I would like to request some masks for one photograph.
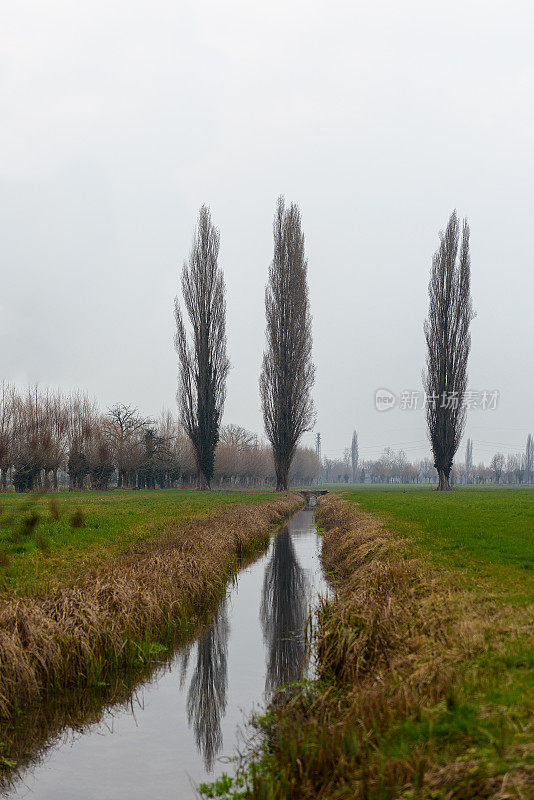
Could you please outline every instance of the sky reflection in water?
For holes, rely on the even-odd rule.
[[[238,728],[243,728],[251,712],[259,709],[276,688],[300,678],[308,669],[305,630],[311,607],[316,603],[318,593],[327,591],[319,563],[319,538],[315,530],[313,510],[300,511],[272,540],[267,554],[241,571],[209,625],[190,646],[178,650],[168,668],[154,675],[152,680],[137,689],[133,704],[115,707],[105,712],[100,723],[89,724],[82,733],[67,729],[33,766],[26,769],[4,797],[40,800],[92,800],[98,796],[100,800],[145,800],[149,795],[163,799],[196,797],[194,785],[232,769],[227,760],[235,753]]]

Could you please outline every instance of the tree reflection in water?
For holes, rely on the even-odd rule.
[[[288,527],[284,527],[274,539],[272,554],[265,571],[260,612],[260,616],[267,653],[266,693],[270,694],[279,686],[286,685],[301,678],[304,670],[306,657],[305,629],[308,610],[309,585],[306,575],[297,559]]]
[[[223,601],[211,626],[198,641],[196,650],[197,660],[188,693],[187,702],[188,722],[192,724],[197,746],[203,756],[206,770],[211,771],[216,755],[222,747],[221,719],[224,715],[226,708],[227,670],[227,649],[229,630],[226,605]]]
[[[299,679],[304,671],[307,654],[305,631],[310,591],[309,582],[297,559],[289,528],[285,527],[274,537],[271,556],[265,569],[260,610],[260,617],[267,654],[266,691],[269,695],[278,687]],[[199,638],[196,645],[196,662],[187,697],[187,711],[189,724],[193,727],[196,744],[203,757],[206,770],[211,772],[216,757],[222,747],[221,721],[226,711],[227,693],[227,653],[229,630],[226,601],[220,607],[210,627]],[[185,648],[180,659],[180,684],[184,681],[192,648]]]
[[[176,658],[179,672],[179,682],[180,692],[184,689],[192,648],[192,644],[185,644],[177,654]]]

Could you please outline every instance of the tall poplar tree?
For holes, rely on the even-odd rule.
[[[192,443],[196,458],[198,489],[208,489],[213,476],[215,451],[217,445],[226,392],[226,382],[229,366],[226,350],[226,315],[225,286],[222,272],[218,265],[220,234],[212,223],[209,208],[202,206],[190,256],[183,268],[181,282],[183,298],[190,323],[190,337],[186,328],[178,298],[175,299],[176,334],[175,344],[179,359],[179,388],[177,397],[183,426]]]
[[[470,287],[471,276],[469,246],[470,230],[466,219],[461,226],[457,216],[453,211],[444,233],[440,234],[440,246],[434,255],[429,286],[429,314],[424,326],[427,349],[426,371],[424,381],[427,397],[427,420],[435,467],[438,473],[438,490],[450,490],[449,480],[454,458],[464,430],[466,410],[463,402],[467,384],[467,367],[471,343],[470,324],[474,316]]]
[[[313,402],[311,396],[315,370],[312,360],[312,327],[307,282],[307,266],[299,207],[293,203],[286,209],[283,197],[279,197],[274,223],[274,256],[270,266],[265,298],[266,314],[266,344],[260,381],[260,392],[266,433],[273,450],[278,491],[287,491],[291,463],[298,441],[304,432],[312,429],[314,422]]]

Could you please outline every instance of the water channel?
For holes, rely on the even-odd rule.
[[[261,711],[276,688],[309,674],[312,669],[306,644],[306,625],[320,594],[328,592],[319,561],[320,544],[312,508],[298,512],[282,530],[272,537],[267,553],[240,571],[210,622],[193,643],[177,651],[165,669],[156,670],[147,682],[137,687],[129,703],[113,706],[104,712],[100,720],[79,730],[66,728],[41,754],[37,761],[26,767],[2,794],[2,798],[41,800],[110,800],[185,799],[198,797],[195,786],[232,770],[229,760],[235,753],[250,713]]]

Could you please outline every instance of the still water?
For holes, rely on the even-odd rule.
[[[251,712],[261,710],[275,688],[311,673],[305,634],[307,621],[319,595],[327,592],[319,560],[319,538],[316,531],[313,509],[299,511],[273,539],[265,555],[241,571],[208,626],[190,646],[178,650],[166,670],[160,670],[151,680],[137,688],[129,706],[116,706],[105,712],[101,720],[79,732],[67,729],[33,766],[28,767],[1,797],[37,800],[112,800],[185,799],[198,797],[194,786],[233,769],[228,760],[234,755]]]

